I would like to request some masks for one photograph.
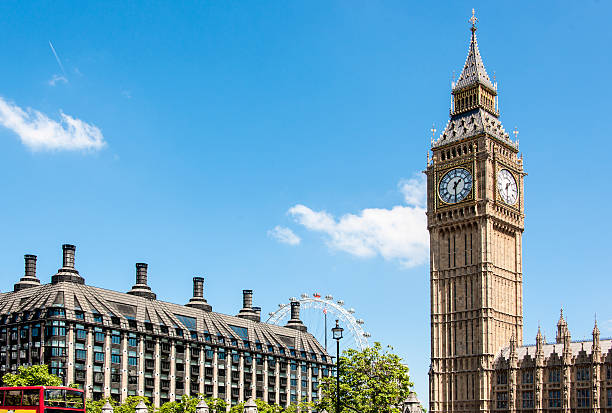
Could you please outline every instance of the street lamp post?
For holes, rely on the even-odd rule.
[[[341,409],[340,404],[340,366],[339,347],[339,343],[343,336],[343,329],[339,325],[339,320],[336,320],[336,326],[332,329],[333,337],[337,342],[337,369],[336,374],[337,378],[336,401],[336,413],[340,413]]]

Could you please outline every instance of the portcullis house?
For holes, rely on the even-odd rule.
[[[332,359],[300,320],[299,303],[292,303],[290,320],[285,327],[261,323],[260,308],[252,306],[253,290],[244,290],[242,307],[236,316],[216,313],[204,297],[204,278],[193,277],[193,297],[184,305],[160,301],[147,283],[147,264],[136,263],[136,284],[126,293],[87,285],[75,267],[75,245],[63,245],[63,265],[47,284],[42,284],[36,274],[36,255],[25,255],[25,275],[15,284],[12,292],[0,293],[0,373],[13,372],[21,365],[48,364],[52,373],[63,378],[65,384],[75,383],[85,390],[88,397],[98,398],[111,397],[119,401],[134,395],[147,396],[155,406],[178,399],[185,394],[220,398],[233,405],[253,397],[284,406],[301,400],[316,401],[320,396],[318,385],[322,377],[331,374]]]

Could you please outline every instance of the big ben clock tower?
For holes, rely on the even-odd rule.
[[[472,14],[470,46],[464,68],[457,81],[453,81],[450,120],[438,140],[431,142],[433,155],[427,166],[428,224],[430,236],[431,339],[430,412],[488,412],[494,408],[491,391],[492,367],[494,356],[513,339],[517,345],[522,345],[522,234],[524,229],[523,168],[522,159],[518,157],[518,143],[512,140],[500,122],[497,98],[497,85],[490,80],[479,52],[476,36],[476,18]]]

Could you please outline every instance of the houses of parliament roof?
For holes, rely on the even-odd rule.
[[[606,355],[612,360],[612,339],[600,339],[600,333],[596,321],[592,334],[592,340],[580,341],[571,341],[571,337],[567,323],[563,316],[562,310],[561,314],[557,327],[557,335],[555,343],[547,343],[539,328],[536,338],[536,344],[532,345],[516,346],[514,338],[512,338],[509,346],[502,349],[496,357],[496,361],[498,365],[504,365],[509,359],[514,359],[518,362],[522,362],[535,359],[536,357],[540,357],[545,360],[561,359],[565,358],[570,360],[574,359],[587,361],[592,360],[595,353],[602,355],[605,359]]]

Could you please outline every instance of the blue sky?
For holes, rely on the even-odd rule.
[[[2,290],[8,290],[23,272],[23,253],[38,254],[39,277],[47,283],[61,264],[61,243],[77,244],[77,267],[89,284],[126,291],[134,283],[134,262],[149,262],[149,283],[161,299],[185,303],[191,295],[191,276],[205,276],[205,295],[216,311],[234,314],[240,309],[242,288],[255,289],[255,301],[267,313],[289,297],[317,291],[344,299],[364,321],[373,338],[393,346],[409,365],[419,398],[426,400],[429,359],[429,270],[419,194],[432,122],[439,131],[447,122],[451,76],[461,70],[467,53],[471,7],[477,9],[479,45],[489,74],[495,72],[499,87],[502,121],[508,131],[517,126],[526,168],[524,258],[525,343],[534,342],[539,321],[550,341],[562,304],[574,339],[587,338],[597,312],[603,335],[612,336],[612,308],[607,287],[610,274],[610,154],[612,148],[609,115],[612,33],[609,29],[610,3],[602,1],[409,3],[404,1],[136,2],[0,2],[0,166],[3,178]]]

